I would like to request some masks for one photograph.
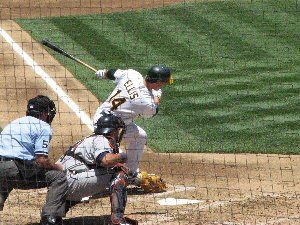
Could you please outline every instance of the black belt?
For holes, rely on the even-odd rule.
[[[14,159],[12,158],[8,158],[1,156],[0,157],[0,161],[12,161]]]

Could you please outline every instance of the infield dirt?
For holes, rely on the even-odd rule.
[[[137,188],[130,187],[126,212],[130,217],[138,219],[141,224],[300,224],[299,200],[300,180],[300,157],[291,155],[215,154],[158,154],[147,148],[143,157],[141,168],[149,172],[161,175],[168,184],[168,191],[164,193],[152,194],[146,194]],[[6,31],[23,49],[27,54],[35,60],[80,107],[86,113],[92,117],[99,104],[98,99],[91,93],[68,71],[43,49],[41,45],[34,40],[12,20],[16,18],[83,14],[90,13],[106,13],[114,11],[134,10],[143,8],[158,7],[181,1],[169,0],[122,1],[118,0],[67,0],[63,1],[53,0],[40,1],[28,0],[5,0],[0,2],[0,27]],[[10,121],[24,115],[27,100],[37,94],[46,94],[56,101],[58,112],[53,124],[54,134],[52,145],[52,157],[55,159],[77,140],[92,132],[57,95],[13,49],[1,35],[0,37],[0,126],[4,126]],[[45,200],[46,189],[37,190],[14,190],[5,205],[2,215],[0,214],[0,224],[37,224],[39,220],[40,210]],[[87,203],[82,203],[71,209],[65,220],[70,224],[105,224],[109,218],[110,210],[109,197],[107,193],[92,199]],[[194,199],[204,201],[197,204],[169,206],[159,205],[157,201],[165,198]]]

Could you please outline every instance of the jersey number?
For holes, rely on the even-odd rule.
[[[115,95],[114,95],[108,100],[112,103],[112,107],[109,109],[113,111],[115,110],[122,104],[126,102],[126,99],[124,98],[115,98],[117,94],[118,95],[121,91],[122,90],[118,90]]]
[[[43,145],[42,146],[43,148],[47,148],[48,146],[48,141],[44,140],[43,141]]]

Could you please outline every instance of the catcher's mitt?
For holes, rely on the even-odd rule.
[[[146,192],[150,192],[154,193],[166,191],[167,187],[165,182],[164,182],[160,176],[153,174],[149,174],[145,171],[141,171],[138,175],[137,178],[139,186],[141,186],[144,190]]]

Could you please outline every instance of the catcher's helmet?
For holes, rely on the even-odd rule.
[[[48,114],[47,123],[51,124],[51,123],[54,118],[56,114],[56,108],[55,103],[48,97],[43,95],[39,95],[33,98],[28,101],[26,114],[27,116],[31,116],[39,119],[43,113],[47,113]]]
[[[121,129],[121,131],[119,134],[118,140],[116,141],[120,142],[123,135],[126,127],[124,122],[120,117],[116,116],[110,112],[104,112],[100,113],[102,114],[100,118],[98,120],[96,124],[96,127],[93,133],[105,136],[109,136],[114,132],[119,129]]]
[[[170,82],[171,76],[171,69],[167,67],[165,66],[167,65],[153,65],[148,71],[146,78],[147,81],[151,83],[162,82]]]

